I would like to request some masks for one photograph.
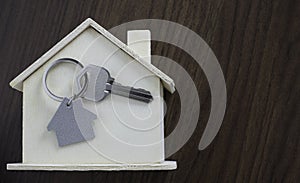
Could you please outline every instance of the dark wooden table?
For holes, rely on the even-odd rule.
[[[1,164],[0,182],[131,182],[300,182],[300,109],[299,105],[300,85],[300,0],[249,0],[157,1],[136,1],[124,0],[120,1],[102,0],[0,0],[0,76],[1,95],[0,104],[0,160]],[[197,86],[201,102],[201,112],[199,118],[199,123],[192,137],[184,147],[170,158],[178,161],[178,170],[172,171],[150,172],[62,172],[6,171],[6,162],[21,162],[22,94],[10,88],[8,82],[26,68],[36,59],[67,34],[87,17],[91,17],[104,27],[108,29],[129,21],[148,18],[170,20],[181,24],[196,32],[210,45],[217,57],[223,70],[227,86],[228,98],[227,109],[221,130],[212,144],[205,151],[199,151],[197,147],[207,121],[210,109],[210,93],[206,77],[195,61],[186,61],[192,59],[188,54],[174,46],[154,41],[152,47],[153,54],[161,55],[173,59],[187,70]],[[174,112],[180,109],[180,100],[177,92],[173,95],[167,94],[166,99],[168,110],[165,120],[165,130],[167,136],[175,127],[180,114]]]

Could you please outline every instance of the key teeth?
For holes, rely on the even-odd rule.
[[[112,78],[110,77],[107,81],[107,83],[112,84],[114,82],[114,78]]]
[[[152,102],[153,100],[153,96],[151,94],[151,97],[148,103]]]
[[[149,103],[153,101],[153,97],[149,91],[149,96],[144,96],[145,98],[146,99],[148,100],[144,100],[146,103]]]

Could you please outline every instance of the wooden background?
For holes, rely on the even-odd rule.
[[[300,109],[299,105],[300,83],[300,0],[214,0],[138,1],[124,0],[120,1],[102,0],[0,0],[0,89],[0,159],[1,165],[0,182],[126,182],[300,182]],[[153,54],[161,55],[173,59],[187,70],[197,86],[201,102],[201,111],[197,128],[192,137],[184,147],[170,158],[178,161],[178,167],[177,171],[161,172],[38,172],[29,171],[21,172],[4,170],[7,162],[21,162],[22,94],[10,88],[8,84],[11,80],[67,34],[87,17],[91,17],[107,29],[132,20],[151,18],[169,20],[182,24],[199,34],[210,46],[216,55],[224,72],[227,86],[228,98],[227,109],[221,130],[213,143],[206,150],[199,152],[197,147],[207,121],[210,109],[210,93],[207,81],[203,72],[192,58],[180,49],[163,43],[154,42],[152,46]],[[168,110],[165,120],[166,125],[166,136],[173,130],[179,117],[180,101],[178,93],[171,95],[167,93],[166,99]]]

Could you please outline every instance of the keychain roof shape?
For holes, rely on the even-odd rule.
[[[62,49],[84,31],[91,26],[93,28],[125,52],[150,71],[155,75],[160,78],[164,86],[169,92],[173,93],[175,90],[175,85],[173,80],[168,76],[150,63],[143,61],[142,58],[131,49],[125,44],[110,33],[90,18],[88,18],[74,30],[70,33],[53,47],[30,66],[10,82],[10,86],[20,91],[23,91],[23,87],[22,82],[51,58],[53,56]]]

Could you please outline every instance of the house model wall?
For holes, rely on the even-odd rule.
[[[152,169],[176,169],[176,162],[166,162],[164,157],[163,96],[163,84],[169,91],[174,92],[173,81],[156,68],[150,64],[150,31],[128,31],[128,47],[114,37],[91,19],[88,19],[54,47],[20,75],[11,84],[13,88],[23,91],[23,162],[19,164],[8,164],[8,169],[57,170],[89,170]],[[111,95],[101,102],[96,103],[84,100],[84,107],[98,115],[98,119],[94,121],[93,127],[95,132],[95,138],[89,141],[62,147],[58,146],[55,133],[47,131],[47,126],[58,107],[60,103],[51,99],[43,90],[42,77],[46,68],[57,59],[66,57],[75,58],[85,65],[92,64],[102,66],[108,69],[116,81],[125,85],[144,88],[150,91],[154,98],[152,102],[148,104],[115,95]],[[71,96],[74,90],[75,66],[70,64],[62,64],[53,69],[48,77],[48,86],[55,93],[61,96]]]

